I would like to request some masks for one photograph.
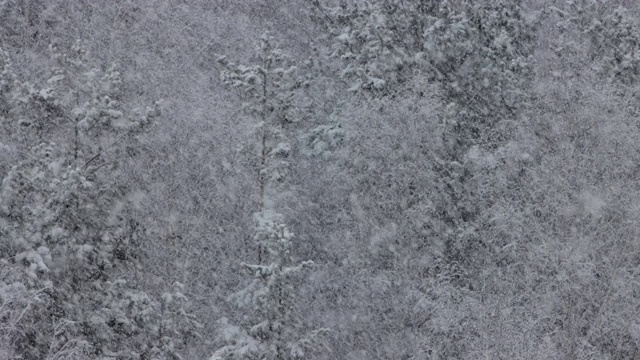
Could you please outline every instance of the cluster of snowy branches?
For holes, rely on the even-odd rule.
[[[640,9],[623,1],[581,0],[562,2],[551,0],[365,0],[359,1],[291,0],[279,2],[123,0],[97,5],[90,2],[0,0],[0,359],[466,359],[489,358],[538,359],[634,359],[640,357],[638,217],[640,213],[638,97],[640,66]]]

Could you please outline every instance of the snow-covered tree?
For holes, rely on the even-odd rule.
[[[625,85],[632,85],[637,83],[640,63],[640,34],[637,22],[628,9],[620,5],[616,6],[606,1],[594,0],[571,1],[559,8],[554,6],[550,8],[554,17],[555,25],[559,31],[559,36],[552,40],[554,53],[569,67],[575,68],[572,73],[561,75],[580,76],[578,69],[591,71],[605,81]]]
[[[222,56],[219,61],[223,68],[222,79],[226,84],[239,89],[249,113],[258,119],[259,145],[259,165],[257,170],[259,187],[259,209],[254,216],[256,224],[253,239],[258,248],[258,264],[241,264],[255,279],[244,289],[229,298],[237,306],[247,309],[249,321],[248,329],[229,325],[225,317],[219,322],[224,340],[230,343],[214,353],[212,359],[303,359],[307,351],[317,345],[327,330],[312,331],[309,335],[300,336],[301,325],[291,316],[295,301],[294,285],[301,271],[312,265],[313,261],[306,261],[296,264],[292,262],[291,243],[293,235],[286,225],[284,217],[277,212],[279,192],[284,181],[291,149],[291,132],[287,126],[300,120],[304,109],[299,101],[302,87],[306,84],[287,55],[277,46],[269,35],[265,34],[261,39],[258,55],[259,64],[253,66],[237,65],[229,62]]]
[[[244,310],[251,320],[246,330],[229,324],[227,319],[223,318],[220,322],[222,337],[230,344],[221,348],[214,353],[211,360],[236,359],[301,359],[308,358],[306,352],[312,350],[322,342],[322,337],[329,332],[323,329],[300,335],[300,323],[291,316],[295,301],[294,284],[304,269],[313,266],[313,261],[305,261],[295,264],[291,257],[291,240],[293,236],[277,214],[272,212],[264,212],[256,215],[256,229],[255,240],[267,249],[270,261],[266,264],[241,264],[254,279],[246,288],[231,296],[230,299],[235,305]]]
[[[300,104],[301,88],[305,85],[305,81],[298,73],[297,67],[275,42],[273,38],[266,32],[262,37],[257,51],[258,57],[256,65],[247,66],[230,62],[224,57],[219,57],[218,62],[222,66],[221,77],[225,84],[238,90],[247,112],[258,120],[256,131],[258,139],[255,149],[258,153],[258,160],[257,179],[259,187],[259,205],[261,209],[272,209],[278,194],[276,189],[278,184],[284,181],[289,165],[288,160],[292,147],[290,136],[290,125],[301,120],[303,110]]]
[[[332,30],[331,56],[340,58],[345,63],[341,76],[355,82],[353,90],[372,90],[375,96],[408,96],[412,93],[425,92],[427,88],[406,90],[403,86],[418,83],[413,78],[424,79],[423,84],[435,84],[440,88],[437,93],[445,107],[439,115],[442,126],[443,147],[433,160],[436,171],[440,172],[442,198],[433,204],[440,228],[451,234],[451,239],[445,241],[447,256],[461,258],[465,241],[459,238],[474,233],[473,219],[481,210],[476,187],[465,183],[471,175],[465,168],[466,154],[475,146],[492,152],[509,142],[513,122],[520,121],[523,111],[531,104],[530,93],[533,55],[536,43],[538,16],[528,16],[520,1],[477,2],[467,1],[369,1],[330,9],[333,19],[329,26]]]
[[[102,358],[136,358],[147,349],[157,348],[154,358],[177,356],[174,336],[180,327],[175,321],[165,324],[177,311],[194,330],[198,323],[163,298],[158,302],[141,291],[129,272],[138,270],[141,244],[149,237],[137,220],[137,199],[126,186],[120,172],[121,167],[131,161],[137,136],[159,116],[159,103],[153,107],[133,108],[127,104],[120,91],[121,77],[115,67],[101,68],[91,66],[85,48],[79,43],[67,54],[51,48],[54,65],[43,83],[22,82],[11,68],[7,54],[3,53],[1,127],[17,136],[11,146],[25,154],[3,177],[0,187],[0,235],[4,240],[0,246],[0,257],[9,268],[8,277],[2,279],[5,289],[21,290],[32,303],[23,310],[29,315],[9,333],[18,355],[28,359],[41,359],[51,353],[81,347],[83,356]],[[11,294],[3,290],[2,304],[9,307]]]

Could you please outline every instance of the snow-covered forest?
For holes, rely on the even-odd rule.
[[[0,0],[0,359],[47,360],[182,360],[571,359],[640,359],[640,2],[617,0]]]

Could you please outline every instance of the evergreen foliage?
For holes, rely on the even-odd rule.
[[[132,283],[128,272],[139,267],[140,245],[149,238],[136,219],[136,207],[120,177],[120,167],[131,160],[136,136],[160,115],[158,104],[154,107],[128,109],[121,105],[120,74],[113,66],[104,70],[90,67],[83,47],[78,43],[68,54],[51,49],[55,65],[44,85],[21,82],[10,67],[11,62],[4,53],[2,126],[25,140],[26,157],[7,172],[0,188],[0,235],[3,239],[0,255],[10,269],[3,280],[3,304],[11,304],[11,297],[18,296],[26,303],[20,331],[12,329],[5,335],[24,359],[41,359],[52,354],[75,351],[85,356],[139,358],[143,352],[155,352],[155,358],[178,355],[161,331],[175,331],[176,325],[163,323],[170,304],[163,301],[156,302]],[[183,311],[191,330],[198,324]],[[149,336],[159,332],[158,339]]]

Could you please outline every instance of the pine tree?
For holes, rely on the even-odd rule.
[[[278,192],[284,182],[291,148],[287,126],[298,121],[300,108],[294,102],[304,82],[296,73],[297,69],[267,33],[261,39],[258,55],[259,65],[249,66],[232,64],[222,57],[218,61],[223,66],[222,77],[225,83],[239,90],[248,111],[259,119],[259,165],[258,169],[259,199],[259,209],[254,216],[256,226],[253,239],[258,249],[258,264],[240,264],[255,278],[246,288],[229,298],[235,305],[247,309],[251,323],[247,329],[229,325],[227,318],[221,319],[222,337],[230,344],[221,348],[214,353],[211,360],[234,359],[305,359],[305,352],[318,344],[326,330],[318,330],[302,336],[298,333],[300,326],[291,315],[295,304],[294,282],[303,270],[312,266],[312,260],[294,264],[291,254],[292,235],[284,221],[284,217],[276,211],[278,204]]]
[[[182,326],[162,318],[178,311],[174,302],[154,299],[141,290],[129,273],[139,268],[140,244],[149,235],[136,217],[136,204],[120,174],[121,166],[131,160],[137,137],[160,115],[159,103],[152,107],[132,108],[126,103],[121,88],[121,75],[114,66],[104,68],[92,67],[88,54],[82,44],[77,43],[68,54],[51,47],[54,64],[45,83],[37,85],[20,80],[13,70],[7,53],[2,53],[3,70],[0,82],[1,124],[3,131],[16,135],[14,146],[23,157],[5,175],[0,186],[0,257],[9,269],[0,284],[4,291],[0,295],[3,306],[17,295],[31,304],[25,307],[25,315],[5,337],[15,344],[14,351],[25,359],[39,359],[73,350],[86,357],[101,358],[139,358],[145,351],[154,353],[155,358],[180,358],[162,332],[170,332]],[[194,330],[198,325],[185,311],[178,310]]]

